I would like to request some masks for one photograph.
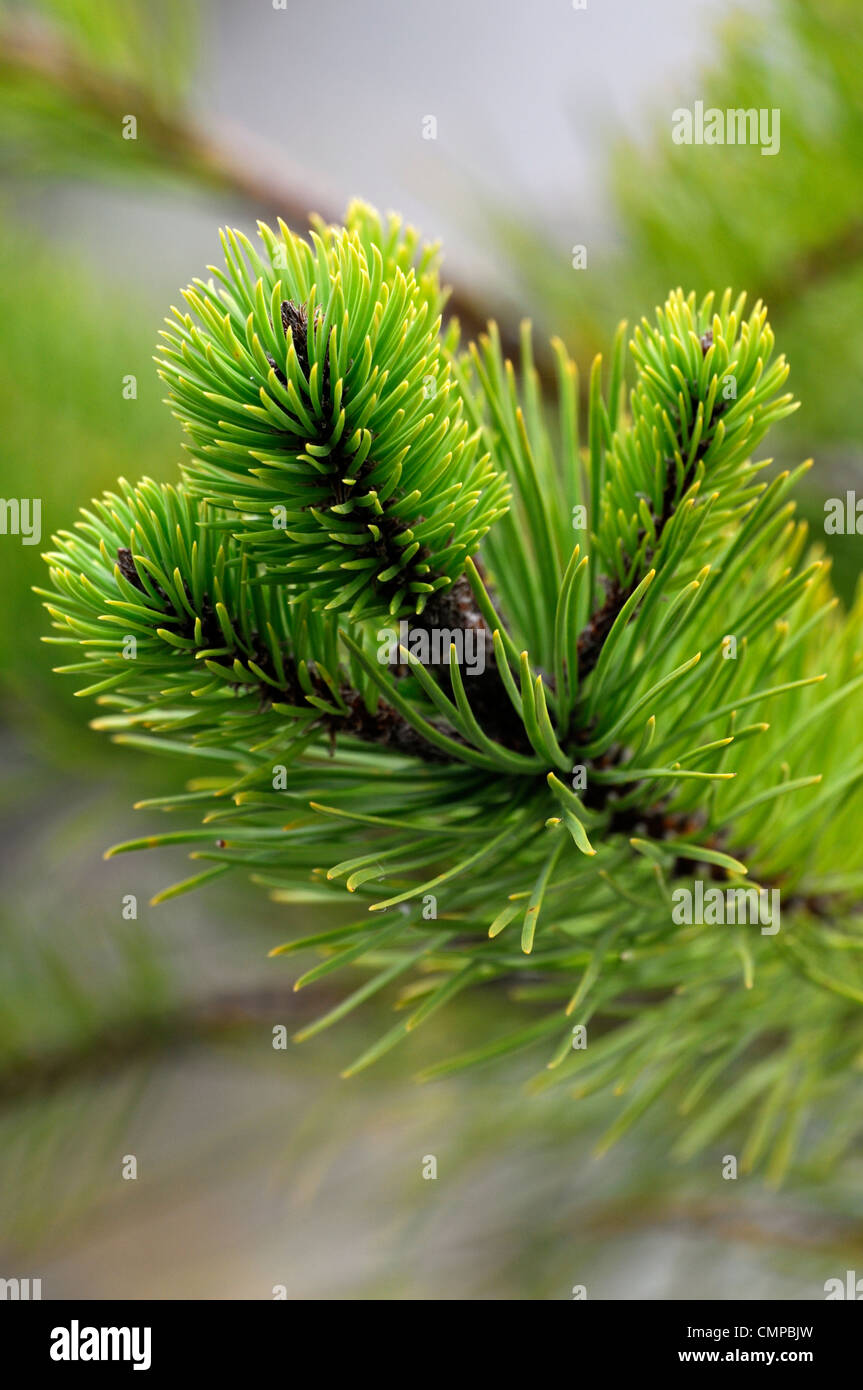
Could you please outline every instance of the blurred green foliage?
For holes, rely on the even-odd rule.
[[[101,282],[70,254],[59,255],[55,248],[13,226],[8,207],[0,226],[0,317],[4,327],[0,367],[0,409],[4,423],[4,445],[0,455],[0,496],[42,498],[42,545],[25,545],[9,537],[0,548],[4,602],[0,609],[0,662],[7,719],[45,751],[45,741],[52,738],[55,757],[102,757],[99,741],[83,733],[83,746],[66,738],[72,727],[83,731],[87,714],[49,674],[57,655],[41,643],[43,632],[30,588],[44,579],[40,552],[49,546],[51,532],[68,521],[69,495],[90,497],[116,479],[118,471],[164,477],[174,470],[179,451],[176,428],[160,402],[162,393],[151,357],[159,316],[155,309],[135,299],[134,287],[120,300],[116,285]],[[124,399],[124,376],[137,378],[137,399]]]

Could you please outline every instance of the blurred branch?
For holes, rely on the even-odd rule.
[[[823,1211],[796,1209],[766,1210],[762,1216],[757,1210],[741,1211],[739,1207],[716,1201],[688,1201],[665,1195],[655,1196],[639,1191],[633,1195],[598,1206],[584,1215],[581,1232],[604,1242],[619,1236],[631,1237],[638,1230],[673,1227],[690,1233],[694,1228],[723,1240],[774,1248],[803,1249],[828,1254],[836,1250],[863,1249],[863,1225],[859,1220],[851,1223],[843,1216],[832,1217]]]
[[[109,1075],[134,1062],[149,1059],[170,1048],[216,1041],[262,1027],[268,1030],[280,1023],[290,1027],[318,1013],[337,998],[335,993],[323,999],[320,993],[309,999],[297,995],[292,988],[264,988],[221,993],[146,1016],[108,1022],[95,1031],[67,1045],[52,1050],[8,1059],[0,1068],[0,1106],[51,1093],[67,1083]]]
[[[265,149],[237,148],[224,127],[215,139],[179,109],[167,109],[157,96],[131,77],[99,67],[44,25],[6,19],[0,22],[0,84],[40,83],[90,121],[95,121],[105,135],[119,142],[123,118],[134,114],[138,127],[137,144],[157,169],[180,175],[205,187],[232,194],[250,204],[262,218],[280,216],[295,229],[306,230],[311,212],[317,212],[328,221],[339,221],[342,209],[336,208],[332,196],[313,186],[299,170],[288,180],[271,172]],[[447,303],[447,314],[458,318],[465,332],[473,337],[484,330],[491,313],[464,285],[454,284]],[[505,342],[515,351],[517,334],[511,325],[502,327]]]
[[[125,76],[111,73],[86,60],[49,30],[7,20],[0,27],[0,78],[4,81],[37,80],[45,83],[79,110],[103,124],[106,133],[118,138],[124,116],[134,114],[139,126],[138,144],[162,167],[213,188],[228,191],[294,221],[307,222],[312,200],[306,190],[275,182],[270,174],[256,174],[248,157],[232,154],[226,145],[213,140],[183,114],[164,111],[158,99],[143,86]]]

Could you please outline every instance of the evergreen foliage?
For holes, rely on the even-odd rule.
[[[416,271],[411,263],[418,239],[391,220],[387,228],[363,205],[354,204],[343,229],[320,225],[307,243],[281,223],[279,238],[262,225],[265,260],[240,233],[223,236],[227,272],[214,270],[222,288],[199,281],[185,293],[193,314],[177,314],[160,362],[178,414],[188,427],[193,459],[184,472],[191,491],[229,509],[246,553],[266,568],[268,581],[309,591],[328,609],[348,609],[354,619],[371,612],[421,612],[430,594],[452,585],[501,508],[506,491],[464,424],[439,339],[441,299],[433,248],[422,249]]]
[[[369,977],[299,1036],[318,1033],[383,988],[400,984],[398,1022],[346,1070],[365,1068],[465,989],[507,987],[521,1014],[487,1045],[429,1068],[434,1076],[536,1044],[548,1050],[539,1086],[567,1084],[580,1096],[611,1085],[625,1096],[609,1143],[674,1084],[683,1114],[676,1150],[689,1155],[746,1118],[745,1166],[767,1161],[775,1178],[787,1168],[814,1101],[834,1122],[807,1137],[820,1158],[837,1153],[856,1133],[857,1060],[863,1048],[863,937],[854,911],[863,877],[856,826],[863,772],[855,721],[863,595],[846,616],[789,497],[800,471],[773,473],[753,456],[769,428],[794,408],[762,304],[745,314],[743,297],[672,293],[653,321],[616,335],[607,372],[592,363],[583,425],[578,367],[555,341],[556,400],[544,399],[526,326],[518,366],[505,360],[496,328],[463,349],[453,330],[441,337],[437,255],[411,232],[354,204],[342,229],[317,223],[309,241],[261,227],[262,256],[237,232],[224,236],[226,268],[186,292],[190,314],[176,314],[159,358],[191,452],[178,486],[121,484],[53,542],[47,600],[58,636],[78,654],[68,667],[106,710],[94,723],[125,742],[201,764],[186,792],[145,803],[148,809],[196,811],[201,825],[120,845],[114,852],[176,842],[191,845],[200,870],[167,894],[243,869],[280,901],[327,905],[348,890],[366,909],[353,920],[278,947],[273,955],[318,946],[323,956],[296,988],[359,962]],[[697,879],[781,891],[782,930],[674,923],[674,886]],[[411,633],[394,663],[380,660],[388,624],[406,618]],[[460,667],[456,639],[469,630],[486,656],[482,672]],[[444,631],[456,649],[430,659],[422,641]],[[572,1048],[577,1025],[590,1033],[587,1049]]]

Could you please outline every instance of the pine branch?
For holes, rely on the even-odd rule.
[[[403,1013],[387,1034],[345,1069],[350,1076],[370,1065],[462,990],[522,979],[515,993],[544,1012],[480,1049],[429,1069],[429,1077],[550,1041],[543,1086],[572,1080],[583,1092],[626,1078],[635,1089],[603,1143],[613,1142],[667,1086],[702,1102],[675,1142],[685,1157],[746,1115],[746,1162],[766,1161],[774,1178],[787,1169],[808,1102],[822,1104],[863,1047],[859,842],[853,809],[863,787],[863,760],[854,760],[854,696],[863,686],[863,593],[848,618],[837,609],[827,571],[786,499],[801,470],[765,481],[753,453],[770,427],[794,409],[763,307],[677,292],[631,336],[634,382],[626,401],[625,333],[616,336],[606,394],[595,361],[583,444],[577,368],[556,343],[557,412],[544,394],[527,329],[515,369],[494,327],[466,352],[438,331],[441,294],[433,248],[359,204],[342,229],[317,224],[310,242],[262,227],[264,257],[236,233],[225,236],[226,268],[187,292],[191,314],[178,315],[159,358],[191,445],[182,488],[124,484],[54,542],[49,605],[61,641],[80,648],[71,667],[110,711],[95,722],[124,742],[217,768],[147,808],[199,811],[200,827],[128,842],[113,853],[183,841],[203,868],[164,894],[173,897],[225,872],[249,871],[281,902],[332,903],[342,884],[368,909],[357,920],[276,949],[318,946],[324,958],[296,984],[299,988],[362,960],[374,974],[302,1033],[310,1037],[403,976]],[[782,933],[706,929],[674,918],[674,891],[696,877],[743,894],[782,891]],[[455,637],[483,638],[485,669],[462,674]],[[427,643],[392,642],[379,624],[405,620]],[[585,1056],[573,1055],[572,1019],[599,1030]],[[794,1095],[786,1127],[764,1096]]]
[[[698,464],[704,458],[711,440],[710,430],[702,433],[694,450],[689,456],[681,480],[676,460],[688,452],[683,423],[678,419],[674,442],[674,454],[665,460],[665,481],[660,505],[656,510],[647,499],[652,546],[645,551],[645,562],[650,563],[675,510],[677,502],[694,478]],[[577,640],[578,668],[583,679],[596,667],[604,644],[625,604],[638,586],[634,578],[625,588],[618,580],[605,580],[607,591],[604,601],[593,613]],[[702,353],[705,358],[713,342],[712,330],[707,330],[700,340]],[[716,401],[710,423],[713,427],[725,409],[725,402]],[[648,528],[642,526],[637,535],[636,545],[641,548],[647,538]],[[689,382],[693,402],[698,403],[697,382]]]

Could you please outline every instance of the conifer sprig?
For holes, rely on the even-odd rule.
[[[61,534],[50,557],[54,622],[84,658],[70,667],[110,712],[96,722],[122,741],[225,767],[149,807],[202,811],[201,826],[116,847],[186,842],[200,866],[171,896],[215,875],[248,870],[279,901],[326,905],[348,890],[367,909],[355,919],[274,948],[277,956],[316,946],[322,957],[296,987],[360,963],[371,975],[301,1036],[316,1034],[384,988],[401,987],[399,1021],[346,1072],[362,1071],[467,988],[506,981],[527,1015],[482,1049],[431,1068],[430,1075],[546,1044],[545,1085],[569,1082],[582,1095],[611,1084],[625,1097],[610,1143],[669,1087],[680,1095],[682,1156],[746,1121],[746,1163],[766,1162],[778,1178],[791,1160],[810,1103],[823,1107],[863,1046],[858,813],[863,779],[854,708],[863,684],[859,638],[863,593],[849,616],[839,611],[824,561],[788,497],[801,470],[771,474],[752,455],[769,426],[793,408],[763,306],[676,293],[630,340],[634,382],[628,395],[625,329],[616,335],[605,390],[601,360],[591,365],[586,421],[579,422],[578,370],[556,342],[557,402],[543,397],[526,327],[518,366],[505,360],[495,328],[465,351],[438,336],[439,291],[432,252],[365,209],[354,209],[347,229],[317,228],[310,243],[262,231],[267,260],[231,234],[221,291],[199,283],[162,362],[193,444],[183,488],[143,484],[94,505],[77,536]],[[694,880],[782,893],[781,931],[678,924],[670,912],[674,886]],[[452,626],[449,662],[401,640],[396,661],[381,661],[381,616],[417,612],[415,634]],[[488,643],[483,673],[463,672],[454,640],[465,627]],[[573,1026],[598,1028],[586,1052],[573,1053]],[[427,368],[440,389],[420,402],[419,387]],[[291,521],[281,534],[269,522],[280,506]],[[129,634],[139,643],[131,663],[120,646]],[[851,1137],[840,1122],[830,1152]]]
[[[278,703],[280,716],[295,715],[308,722],[315,712],[305,699],[316,692],[305,673],[312,650],[319,683],[333,687],[327,665],[337,671],[337,634],[334,618],[311,611],[307,602],[291,603],[280,590],[250,583],[249,563],[232,537],[209,526],[209,507],[182,489],[145,480],[133,488],[122,479],[119,492],[94,501],[73,533],[64,532],[54,539],[58,548],[46,556],[56,591],[46,603],[62,635],[48,640],[80,648],[85,659],[59,670],[98,678],[77,692],[86,696],[111,691],[145,714],[148,725],[162,730],[203,726],[211,737],[252,736],[264,711]]]
[[[262,256],[239,231],[222,234],[225,270],[213,268],[214,281],[198,280],[184,293],[190,313],[176,312],[159,359],[176,412],[190,433],[192,458],[184,470],[189,489],[229,512],[223,524],[237,535],[252,561],[265,567],[264,581],[312,593],[328,610],[349,611],[353,620],[369,615],[421,613],[431,594],[451,587],[497,515],[505,508],[506,486],[468,430],[439,338],[441,295],[432,251],[419,249],[416,235],[391,222],[385,231],[369,209],[354,204],[343,229],[319,224],[306,242],[281,223],[278,236],[261,223]]]

